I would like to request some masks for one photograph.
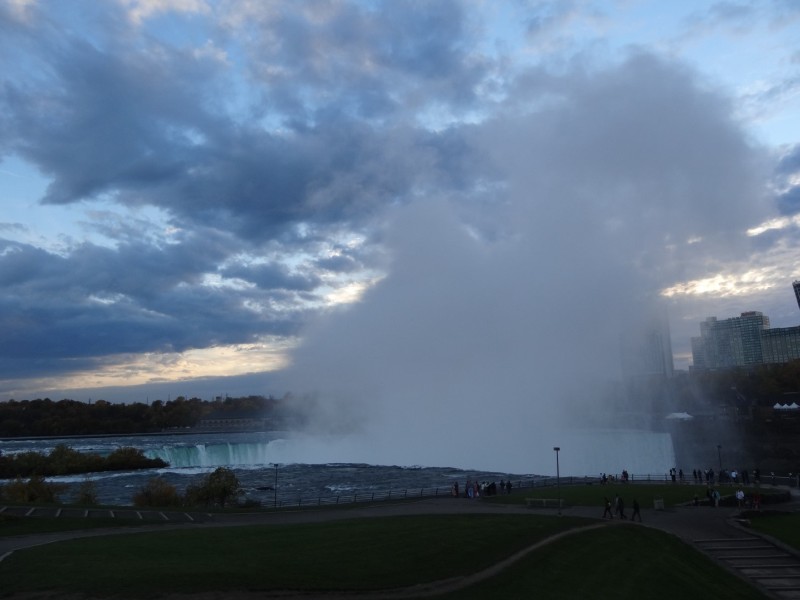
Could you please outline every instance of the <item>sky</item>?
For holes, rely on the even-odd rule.
[[[0,0],[0,399],[66,398],[127,401],[326,390],[331,396],[379,395],[392,388],[391,403],[432,396],[458,397],[474,409],[491,394],[523,395],[535,387],[556,395],[577,370],[591,377],[611,376],[619,366],[614,339],[639,316],[657,304],[669,317],[676,368],[691,365],[690,341],[704,318],[760,309],[777,326],[800,325],[791,285],[800,270],[800,7],[794,0],[716,2],[477,0],[406,1]],[[408,403],[408,410],[443,411],[430,425],[439,429],[453,406]],[[516,414],[510,405],[494,407],[508,423]]]

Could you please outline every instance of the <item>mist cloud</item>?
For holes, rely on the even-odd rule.
[[[619,378],[619,336],[649,312],[661,289],[676,276],[704,267],[688,247],[690,239],[733,255],[748,248],[743,228],[767,208],[759,200],[761,176],[759,154],[727,111],[724,99],[703,87],[689,70],[638,52],[619,66],[590,73],[580,70],[554,78],[532,78],[528,87],[520,89],[503,116],[476,125],[464,137],[499,177],[491,194],[429,196],[389,214],[384,239],[391,258],[387,277],[349,310],[332,314],[306,332],[305,341],[295,358],[293,388],[317,391],[316,414],[324,425],[340,419],[363,426],[368,451],[389,462],[482,466],[486,468],[547,467],[558,439],[582,439],[569,431],[584,420],[581,413],[601,411],[602,385]],[[565,455],[566,464],[593,453],[586,447]]]

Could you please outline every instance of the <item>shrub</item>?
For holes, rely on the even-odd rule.
[[[77,451],[63,444],[60,444],[53,448],[45,460],[44,470],[46,475],[63,475],[91,471],[98,471],[103,461],[100,456],[92,454],[85,454]]]
[[[244,493],[237,478],[231,469],[220,467],[205,478],[201,484],[187,487],[186,498],[188,504],[218,505],[223,508],[230,500],[234,500]]]
[[[179,506],[182,504],[182,499],[175,487],[160,477],[153,477],[133,496],[134,505],[138,507],[156,507]]]
[[[259,500],[247,498],[239,503],[239,507],[244,508],[259,508],[262,506],[262,502]]]
[[[42,476],[32,476],[29,480],[25,481],[20,478],[14,480],[3,487],[2,494],[6,501],[12,502],[29,503],[59,503],[58,494],[65,490],[67,485],[47,482]]]
[[[27,451],[8,456],[2,463],[3,471],[0,476],[8,478],[46,474],[46,456],[38,452],[32,451]]]
[[[98,505],[98,501],[95,483],[91,480],[87,478],[80,485],[77,491],[74,501],[75,504],[86,506]]]
[[[162,468],[168,466],[166,462],[159,458],[152,459],[145,456],[141,450],[130,447],[123,447],[115,450],[105,458],[105,463],[104,470],[121,470],[151,468]]]

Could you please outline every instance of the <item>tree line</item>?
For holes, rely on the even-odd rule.
[[[701,389],[710,397],[722,399],[735,398],[742,402],[744,398],[753,405],[770,406],[786,394],[795,394],[800,392],[800,359],[783,364],[761,365],[751,368],[743,368],[721,371],[696,373],[691,378],[695,385]]]
[[[168,401],[157,400],[151,403],[116,403],[100,400],[89,403],[66,399],[55,401],[48,398],[22,401],[11,400],[0,403],[0,437],[78,436],[85,435],[112,434],[122,435],[160,432],[197,426],[202,419],[212,414],[257,413],[266,415],[275,414],[279,401],[271,397],[253,396],[220,399],[208,401],[180,396]]]
[[[182,396],[165,402],[160,399],[150,403],[113,403],[102,399],[89,403],[66,399],[54,401],[49,398],[30,400],[0,402],[0,437],[76,436],[106,434],[118,435],[152,433],[196,427],[208,415],[222,416],[226,414],[247,413],[273,417],[277,421],[302,419],[302,411],[293,410],[303,403],[307,412],[313,412],[315,398],[299,398],[287,394],[281,399],[254,395],[205,401],[195,397],[188,399]],[[800,360],[788,363],[712,372],[697,372],[657,382],[653,381],[640,382],[627,391],[615,390],[609,400],[611,408],[624,408],[625,398],[632,398],[636,408],[648,407],[653,414],[677,411],[692,412],[712,406],[770,406],[785,393],[800,393]]]

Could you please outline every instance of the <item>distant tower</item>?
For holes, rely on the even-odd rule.
[[[647,314],[638,318],[634,317],[620,336],[621,346],[621,362],[622,372],[625,378],[636,378],[658,376],[669,378],[674,375],[674,367],[669,322],[666,311],[663,307],[658,307]]]
[[[792,283],[794,291],[798,303],[798,307],[800,307],[800,281],[796,280]]]

